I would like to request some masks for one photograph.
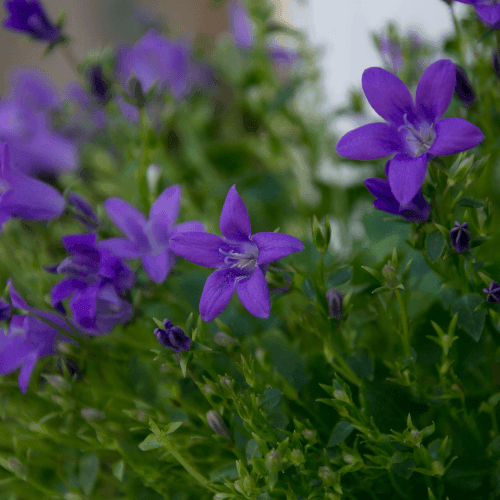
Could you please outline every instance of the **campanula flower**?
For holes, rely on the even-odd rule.
[[[0,144],[0,225],[10,218],[19,218],[33,220],[48,220],[56,218],[62,214],[65,205],[63,196],[53,187],[39,180],[29,177],[13,168],[11,164],[9,148],[6,143]]]
[[[68,327],[62,318],[53,313],[38,310],[28,305],[16,291],[9,279],[10,287],[10,295],[13,306],[35,314],[43,319],[27,315],[13,315],[6,334],[0,331],[0,375],[5,375],[21,368],[18,379],[21,392],[26,393],[31,374],[38,359],[56,353],[56,340],[63,340],[69,342],[70,340],[62,335],[60,330],[68,332]],[[50,324],[56,325],[59,330]]]
[[[462,103],[469,107],[475,102],[476,96],[471,84],[468,78],[466,71],[459,65],[455,63],[456,75],[456,80],[455,93]]]
[[[462,3],[469,4],[474,6],[477,15],[482,23],[494,30],[500,29],[500,0],[454,0]]]
[[[168,319],[164,319],[163,322],[165,329],[155,328],[154,333],[158,341],[162,346],[173,349],[175,352],[188,351],[191,345],[191,338],[187,337],[182,329],[182,328],[173,325]]]
[[[101,248],[106,248],[119,257],[125,259],[132,259],[141,258],[143,267],[151,279],[158,283],[163,282],[174,265],[176,260],[175,255],[170,249],[169,240],[171,236],[180,232],[201,232],[206,229],[201,222],[192,221],[174,225],[179,212],[181,189],[177,184],[164,190],[155,201],[151,207],[148,220],[135,208],[119,198],[109,198],[104,205],[109,216],[120,230],[125,234],[127,238],[111,238],[100,243]]]
[[[69,307],[75,322],[78,326],[85,329],[85,333],[96,335],[110,332],[115,326],[131,319],[133,312],[132,305],[120,297],[121,293],[131,288],[135,280],[134,272],[107,249],[102,247],[97,243],[95,234],[77,234],[62,237],[62,243],[71,256],[66,258],[54,269],[46,268],[47,271],[68,276],[53,287],[51,291],[51,301],[53,308],[65,315],[65,309],[62,302],[70,296]]]
[[[304,247],[301,241],[294,237],[285,234],[270,232],[263,232],[252,235],[249,215],[243,202],[233,184],[228,193],[220,216],[220,229],[223,237],[200,232],[176,233],[170,240],[170,248],[178,255],[199,265],[217,269],[207,279],[201,297],[199,310],[203,320],[210,321],[217,317],[227,306],[236,289],[239,298],[245,308],[253,315],[260,318],[267,318],[270,313],[270,300],[268,287],[264,276],[269,264],[295,252],[301,251]]]
[[[483,292],[488,294],[487,298],[487,302],[493,303],[498,302],[496,303],[500,302],[500,286],[497,282],[493,281],[492,281],[489,287],[490,288],[485,288],[484,287]]]
[[[42,4],[39,0],[6,0],[3,5],[11,17],[4,20],[3,25],[6,28],[11,30],[25,33],[29,35],[34,39],[41,41],[53,43],[62,37],[60,28],[53,23],[46,13]]]
[[[368,124],[349,132],[341,138],[336,147],[337,153],[345,157],[358,160],[372,160],[395,154],[391,162],[388,178],[392,193],[398,202],[406,204],[414,199],[423,183],[427,170],[428,161],[435,156],[449,155],[464,151],[476,146],[484,139],[484,135],[479,128],[462,118],[440,118],[449,106],[455,88],[456,70],[452,61],[444,59],[431,64],[423,74],[417,86],[415,101],[404,83],[396,76],[384,69],[373,67],[364,71],[362,79],[363,90],[371,106],[387,122]]]
[[[452,247],[459,253],[465,252],[469,250],[471,235],[467,228],[469,227],[467,222],[461,224],[456,220],[454,228],[450,230],[449,235],[451,242]]]

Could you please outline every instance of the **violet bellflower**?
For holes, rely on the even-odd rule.
[[[26,33],[36,40],[53,43],[62,38],[61,29],[50,20],[42,4],[39,0],[6,0],[3,5],[10,16],[4,20],[3,25],[6,28],[14,31]]]
[[[483,24],[494,30],[500,29],[500,0],[454,0],[461,3],[468,4],[474,6],[477,15]]]
[[[162,346],[173,349],[176,353],[189,350],[191,345],[191,337],[186,336],[182,328],[173,325],[168,319],[164,319],[163,322],[165,329],[155,328],[154,333],[158,341]]]
[[[48,220],[56,218],[62,214],[65,204],[63,196],[53,187],[39,180],[29,177],[13,168],[11,164],[9,146],[3,142],[0,146],[0,226],[10,218],[19,218],[31,220]]]
[[[492,281],[489,287],[483,289],[483,292],[487,294],[487,302],[492,303],[500,303],[500,286],[497,282],[493,281]]]
[[[456,220],[454,228],[450,230],[449,235],[452,247],[459,253],[465,252],[469,250],[471,235],[467,228],[469,227],[467,222],[461,224]]]
[[[37,361],[41,358],[55,354],[57,340],[70,342],[71,340],[63,336],[60,331],[69,331],[68,326],[63,319],[56,314],[36,309],[28,305],[16,291],[9,279],[10,287],[10,295],[13,306],[27,311],[38,316],[24,315],[13,315],[6,334],[0,331],[0,375],[5,375],[21,368],[18,379],[21,392],[26,393],[30,377]],[[53,325],[58,326],[57,330]]]
[[[124,259],[133,259],[140,258],[144,269],[151,279],[158,283],[163,282],[174,265],[176,258],[169,245],[170,237],[178,233],[191,232],[202,232],[206,229],[200,221],[192,221],[174,225],[179,212],[181,189],[177,184],[164,190],[155,201],[151,207],[148,220],[135,208],[119,198],[109,198],[104,205],[109,216],[120,230],[125,234],[127,238],[113,238],[100,242],[100,246],[107,249],[117,256]]]
[[[388,123],[374,123],[365,125],[347,133],[338,142],[336,150],[339,155],[356,160],[372,160],[395,154],[390,163],[388,179],[392,193],[397,201],[404,204],[411,202],[417,194],[424,181],[429,160],[436,156],[452,155],[477,146],[485,137],[479,128],[462,118],[441,118],[451,101],[455,87],[456,77],[455,66],[451,60],[442,59],[429,66],[421,77],[417,87],[415,101],[404,83],[396,76],[384,69],[373,67],[364,71],[362,79],[363,92],[373,108]]]
[[[391,39],[386,33],[380,36],[378,45],[379,51],[384,61],[393,73],[398,73],[402,69],[403,65],[403,58],[402,51],[400,45],[391,40]]]
[[[201,297],[199,309],[203,320],[210,321],[216,318],[227,306],[236,289],[239,299],[250,314],[260,318],[267,318],[270,313],[270,298],[265,276],[269,264],[295,252],[301,251],[304,247],[301,241],[294,237],[285,234],[270,232],[263,232],[252,235],[249,215],[243,202],[233,185],[227,194],[220,217],[220,229],[223,237],[211,234],[196,232],[174,234],[170,240],[170,248],[178,255],[196,264],[217,269],[207,279]]]
[[[120,294],[131,288],[135,279],[133,271],[107,249],[102,247],[97,243],[95,234],[77,234],[62,237],[62,243],[71,256],[66,258],[54,268],[45,268],[50,272],[67,275],[51,289],[51,302],[53,307],[62,314],[66,312],[62,302],[69,297],[69,308],[72,314],[74,322],[87,333],[91,335],[98,335],[109,332],[117,325],[131,320],[133,313],[132,305],[122,298]]]

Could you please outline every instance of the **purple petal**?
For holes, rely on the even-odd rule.
[[[412,96],[405,84],[396,76],[383,68],[373,67],[364,71],[362,78],[362,84],[363,90],[368,101],[374,110],[383,118],[387,121],[399,126],[404,124],[404,115],[414,115],[414,106]]]
[[[188,233],[179,233],[175,234],[170,238],[169,245],[171,250],[176,254],[196,264],[212,268],[218,267],[223,261],[225,257],[218,251],[224,241],[220,236],[207,233],[195,232]]]
[[[108,215],[117,227],[132,240],[135,241],[147,221],[143,214],[135,208],[119,198],[110,198],[105,201],[104,206]]]
[[[336,152],[340,155],[347,158],[358,160],[369,160],[381,158],[388,156],[403,150],[403,145],[399,134],[396,128],[384,123],[374,123],[362,126],[349,132],[342,137],[337,144],[336,148]]]
[[[251,235],[251,226],[249,216],[246,208],[236,189],[234,184],[228,192],[221,212],[220,223],[220,229],[223,236],[228,239],[240,241],[249,239]]]
[[[250,17],[243,3],[239,0],[233,0],[228,5],[228,16],[231,34],[232,34],[235,44],[239,48],[244,49],[248,49],[254,46],[255,42],[253,34],[253,29]]]
[[[96,306],[97,296],[99,289],[99,283],[94,284],[94,285],[87,287],[81,291],[74,293],[69,302],[69,306],[72,313],[73,317],[77,323],[85,328],[92,328],[95,326],[96,312]]]
[[[270,313],[270,307],[271,307],[268,287],[264,275],[259,267],[256,266],[252,275],[248,278],[238,281],[236,285],[237,294],[244,307],[254,316],[261,318],[268,318]]]
[[[23,329],[23,324],[25,316],[14,315],[11,320],[11,327],[9,324],[9,330],[6,335],[3,330],[0,330],[0,375],[5,375],[15,370],[20,367],[24,358],[30,353],[30,347]],[[18,329],[18,332],[13,331]]]
[[[292,253],[298,252],[303,250],[304,246],[300,240],[292,236],[280,233],[268,232],[261,232],[252,236],[253,241],[254,241],[259,249],[257,263],[259,265],[274,262]]]
[[[226,307],[230,301],[235,289],[235,284],[236,274],[233,270],[227,269],[220,269],[212,273],[207,279],[201,296],[199,308],[200,314],[204,321],[211,321],[217,317]]]
[[[147,274],[154,282],[159,283],[164,282],[169,272],[175,263],[175,254],[168,249],[165,249],[157,255],[144,255],[142,258],[142,264]]]
[[[39,70],[35,70],[27,68],[20,68],[15,71],[12,77],[13,82],[12,89],[12,95],[13,99],[23,106],[36,111],[44,111],[57,105],[60,101],[58,90],[54,83],[45,75]]]
[[[25,301],[18,293],[15,289],[11,279],[9,278],[7,281],[7,285],[9,285],[9,292],[11,301],[13,306],[17,308],[29,311],[33,310],[34,309],[25,302]]]
[[[390,187],[389,183],[387,180],[380,178],[369,178],[364,181],[365,186],[371,194],[377,198],[382,198],[393,197]]]
[[[206,228],[205,229],[205,225],[201,222],[197,221],[188,221],[190,222],[186,222],[178,224],[172,227],[172,231],[174,235],[176,233],[187,232],[204,232]]]
[[[500,5],[478,5],[475,7],[476,13],[482,22],[489,27],[494,30],[498,30],[500,27]]]
[[[426,154],[415,158],[399,154],[391,160],[391,165],[389,171],[389,182],[393,195],[400,203],[405,204],[409,203],[415,196],[418,192],[424,181],[427,170],[428,155]]]
[[[160,244],[164,243],[164,244],[168,243],[169,229],[173,224],[177,218],[179,210],[181,193],[181,189],[179,185],[173,185],[166,189],[160,194],[151,207],[149,214],[149,218],[153,223],[160,223],[159,226],[163,229],[164,237],[160,238],[160,233],[157,235],[155,230],[155,236]]]
[[[431,64],[422,75],[417,86],[416,95],[416,103],[419,114],[423,114],[428,120],[432,122],[441,117],[447,109],[453,96],[456,82],[456,72],[455,67],[452,61],[447,59],[443,59]]]
[[[137,251],[135,246],[133,242],[126,238],[111,238],[106,240],[100,241],[97,246],[98,249],[106,249],[117,257],[124,259],[133,259],[141,257],[141,252]]]
[[[96,233],[87,233],[83,234],[79,234],[63,236],[61,239],[63,245],[68,252],[72,254],[87,254],[96,252],[95,248],[97,237]]]
[[[19,373],[18,380],[20,391],[24,394],[26,393],[29,381],[30,378],[35,365],[38,359],[38,353],[35,351],[31,351],[26,357],[23,362],[21,369]]]
[[[437,122],[435,126],[436,130],[436,139],[428,151],[428,153],[437,156],[452,155],[467,150],[476,146],[484,140],[485,136],[479,128],[465,119],[459,118],[445,118]]]
[[[87,286],[85,282],[74,278],[65,278],[58,283],[52,288],[51,293],[51,303],[52,307],[57,308],[58,303],[59,304],[75,292],[83,289]]]

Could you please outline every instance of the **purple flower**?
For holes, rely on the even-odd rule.
[[[175,352],[188,351],[191,345],[191,338],[185,335],[184,331],[179,327],[172,324],[168,319],[164,319],[163,322],[165,329],[155,328],[154,333],[158,341],[162,346],[173,349]]]
[[[187,222],[173,226],[179,211],[181,189],[177,184],[164,190],[151,207],[148,221],[138,210],[119,198],[109,198],[104,205],[109,216],[120,230],[128,237],[124,238],[112,238],[101,242],[100,246],[107,249],[117,256],[126,259],[141,258],[142,264],[146,272],[153,281],[160,283],[164,281],[175,263],[176,258],[169,245],[169,240],[173,234],[186,232],[201,232],[206,229],[201,222],[195,221]]]
[[[456,75],[456,80],[455,93],[462,103],[469,107],[473,104],[476,98],[475,93],[469,80],[466,71],[462,67],[455,63]]]
[[[76,210],[72,212],[73,217],[86,227],[90,232],[95,231],[98,229],[100,222],[90,204],[83,198],[79,195],[71,191],[68,195],[68,204]]]
[[[91,65],[87,70],[87,80],[89,84],[91,90],[91,94],[99,104],[104,105],[108,102],[111,97],[111,83],[105,76],[102,70],[102,66],[98,65]]]
[[[490,288],[485,288],[484,287],[483,292],[488,294],[487,298],[487,302],[492,303],[496,303],[500,302],[500,286],[497,282],[493,281],[492,281],[489,287]]]
[[[423,183],[427,170],[427,162],[434,156],[450,155],[475,147],[484,139],[484,135],[479,128],[466,120],[459,118],[440,118],[449,106],[455,88],[456,72],[454,64],[449,60],[444,59],[431,64],[423,74],[417,86],[415,103],[406,85],[397,77],[383,68],[370,68],[364,71],[362,81],[364,93],[373,109],[388,122],[368,124],[349,132],[341,138],[336,147],[337,153],[345,157],[358,160],[372,160],[395,154],[391,162],[388,178],[392,193],[399,203],[407,204],[414,199]]]
[[[461,224],[456,220],[454,228],[450,230],[449,235],[451,242],[452,247],[459,253],[462,253],[468,251],[471,238],[471,233],[467,230],[468,226],[467,222]]]
[[[457,2],[473,5],[476,11],[477,16],[478,16],[482,23],[494,30],[500,29],[500,4],[499,0],[456,0]]]
[[[200,301],[200,314],[203,320],[210,321],[217,317],[227,306],[236,289],[239,298],[245,308],[253,315],[260,318],[267,318],[270,313],[270,300],[268,287],[264,276],[269,264],[292,253],[301,251],[304,247],[301,241],[294,237],[285,234],[270,232],[263,232],[252,235],[249,216],[244,204],[233,185],[228,192],[220,217],[220,229],[223,237],[211,234],[196,232],[175,234],[170,240],[170,248],[177,254],[190,261],[203,266],[218,269],[207,278]]]
[[[62,302],[70,296],[69,307],[76,324],[85,329],[88,334],[97,335],[111,331],[115,326],[131,319],[133,312],[132,306],[120,297],[120,293],[126,291],[133,285],[135,278],[133,271],[107,249],[96,243],[96,234],[79,234],[62,237],[62,243],[71,256],[64,259],[56,268],[56,273],[68,276],[53,287],[51,291],[51,304],[58,311],[65,314],[65,310]]]
[[[248,12],[244,4],[239,0],[232,0],[228,5],[228,16],[231,33],[236,46],[240,49],[250,49],[255,45],[255,41],[252,23]]]
[[[0,321],[7,321],[11,316],[12,312],[12,308],[10,304],[6,302],[3,298],[0,298]]]
[[[56,351],[55,347],[57,338],[69,342],[70,340],[61,335],[60,331],[44,321],[45,320],[56,325],[64,331],[68,331],[68,327],[62,318],[55,314],[35,309],[28,305],[18,294],[9,279],[10,287],[10,295],[13,306],[38,315],[41,319],[28,315],[13,315],[6,335],[0,331],[0,375],[5,375],[21,367],[19,375],[19,387],[22,393],[26,392],[31,374],[36,363],[40,358],[54,354]]]
[[[366,187],[375,198],[373,204],[376,209],[392,214],[401,216],[411,222],[425,222],[429,219],[431,208],[429,204],[423,196],[420,190],[408,204],[402,204],[397,201],[393,195],[388,181],[380,178],[369,178],[364,181]],[[391,161],[387,161],[384,174],[388,177]]]
[[[392,72],[396,73],[400,71],[403,65],[403,57],[401,49],[399,45],[391,40],[391,38],[387,35],[382,35],[379,39],[379,50],[382,56],[384,61],[391,70]]]
[[[11,168],[9,149],[8,145],[4,143],[0,145],[0,225],[10,218],[20,218],[34,220],[49,220],[58,217],[62,212],[64,208],[64,198],[56,189],[41,181],[29,177],[18,171]]]
[[[41,3],[37,0],[6,0],[4,3],[5,8],[11,16],[3,21],[3,27],[14,31],[23,32],[38,40],[52,43],[63,37],[59,27],[53,24],[47,15]]]

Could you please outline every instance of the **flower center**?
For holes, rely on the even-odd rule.
[[[405,112],[404,117],[405,124],[398,127],[398,133],[402,130],[406,130],[406,136],[405,138],[408,143],[407,145],[410,156],[417,157],[425,153],[432,145],[436,137],[436,134],[432,124],[429,124],[425,122],[421,123],[418,131],[408,119]]]
[[[251,274],[256,266],[258,254],[258,247],[253,243],[250,242],[246,244],[238,244],[238,248],[227,251],[219,247],[219,252],[224,255],[224,267],[229,268],[236,268],[246,274]]]

